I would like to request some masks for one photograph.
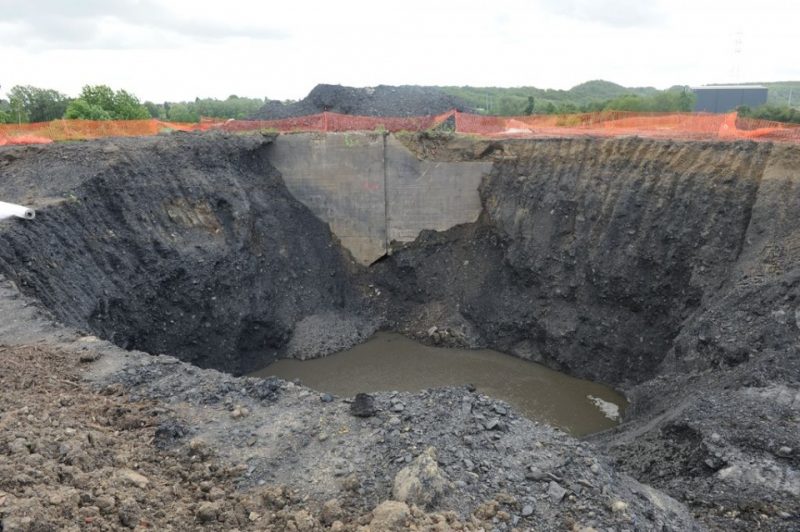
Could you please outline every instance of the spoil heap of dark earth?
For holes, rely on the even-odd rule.
[[[327,111],[345,114],[368,116],[421,116],[436,115],[453,110],[468,112],[473,110],[463,100],[447,94],[441,89],[434,87],[410,86],[390,86],[382,85],[372,88],[359,88],[337,85],[319,84],[304,98],[296,102],[288,103],[273,100],[269,101],[250,118],[262,120],[278,119],[311,115]]]
[[[800,148],[747,143],[686,143],[637,139],[558,139],[498,142],[422,135],[404,138],[419,157],[435,160],[492,160],[495,164],[480,189],[483,211],[479,220],[441,233],[426,232],[367,269],[356,264],[322,222],[290,195],[266,154],[272,138],[263,136],[177,135],[0,149],[1,199],[39,207],[36,222],[11,221],[0,226],[0,338],[3,382],[0,412],[0,520],[4,530],[138,526],[298,530],[481,529],[670,530],[795,530],[800,516],[800,261],[800,175]],[[347,318],[351,345],[381,327],[443,344],[492,347],[624,389],[632,404],[621,427],[582,442],[516,415],[508,406],[460,387],[412,394],[378,393],[367,410],[288,382],[234,377],[285,353],[297,323],[321,313]]]

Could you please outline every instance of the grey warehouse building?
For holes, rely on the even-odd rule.
[[[767,102],[768,87],[756,85],[743,85],[723,86],[714,86],[693,87],[691,90],[696,94],[697,98],[694,110],[696,112],[727,113],[742,105],[746,105],[750,107],[757,107]]]

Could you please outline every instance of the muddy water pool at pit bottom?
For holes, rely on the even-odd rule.
[[[283,359],[248,375],[254,377],[276,376],[288,380],[299,379],[305,386],[342,397],[351,397],[360,392],[397,391],[414,392],[429,388],[473,384],[479,392],[507,402],[523,415],[533,420],[548,423],[578,437],[607,429],[617,425],[627,403],[623,396],[607,386],[572,377],[537,364],[495,351],[428,347],[395,333],[380,332],[364,343],[347,350],[322,358],[304,361]]]

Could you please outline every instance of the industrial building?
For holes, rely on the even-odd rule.
[[[721,85],[717,86],[709,86],[695,87],[691,89],[697,96],[694,112],[726,113],[735,110],[738,106],[746,105],[753,108],[767,103],[768,88],[760,85],[734,85],[726,86]]]

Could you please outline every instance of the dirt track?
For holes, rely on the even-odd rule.
[[[263,153],[271,138],[187,135],[0,150],[0,187],[6,201],[37,201],[42,209],[35,223],[13,222],[0,228],[1,311],[0,344],[10,374],[0,425],[0,458],[14,470],[0,514],[7,529],[29,504],[44,504],[36,493],[65,490],[63,478],[45,475],[28,484],[12,480],[43,464],[65,464],[59,451],[35,452],[22,441],[44,414],[77,421],[85,435],[92,415],[111,419],[104,433],[142,465],[146,478],[177,474],[200,439],[208,445],[225,497],[221,514],[240,527],[252,526],[246,502],[259,486],[289,485],[307,499],[289,509],[306,508],[319,520],[326,500],[338,500],[343,527],[368,523],[373,509],[391,496],[394,477],[433,446],[447,486],[430,511],[456,510],[459,519],[475,527],[560,529],[574,525],[598,528],[792,530],[800,511],[800,398],[798,231],[798,149],[790,146],[592,139],[486,142],[452,137],[405,139],[422,156],[441,160],[491,158],[496,164],[481,188],[482,219],[443,233],[425,233],[366,271],[352,263],[325,226],[288,193]],[[622,386],[633,403],[624,426],[583,443],[505,412],[505,406],[458,389],[377,398],[378,415],[363,421],[350,415],[348,402],[322,403],[316,393],[287,383],[250,381],[80,338],[91,332],[125,347],[173,355],[204,366],[240,372],[282,354],[298,321],[323,309],[326,316],[351,318],[353,342],[377,324],[428,340],[467,346],[488,345],[574,373]],[[199,504],[209,497],[196,478],[180,478],[182,506],[174,511],[176,528],[197,524]],[[103,458],[82,444],[76,464],[113,468],[137,468]],[[122,407],[147,425],[121,430],[104,409]],[[35,382],[32,420],[17,416],[24,400],[19,388]],[[142,518],[155,523],[166,502],[139,500]],[[79,431],[67,435],[61,422],[40,437],[83,441]],[[68,519],[83,519],[94,499],[78,499]],[[122,525],[118,514],[99,512],[110,528]],[[73,393],[81,400],[61,407],[56,396]],[[159,472],[146,464],[166,461],[176,468]],[[122,490],[114,499],[115,508],[131,494]],[[275,516],[278,529],[294,517]],[[123,396],[97,394],[110,386]],[[441,332],[435,339],[426,332],[435,324]],[[273,511],[261,501],[259,516]],[[440,519],[418,513],[408,519]],[[49,324],[53,316],[69,327]]]

